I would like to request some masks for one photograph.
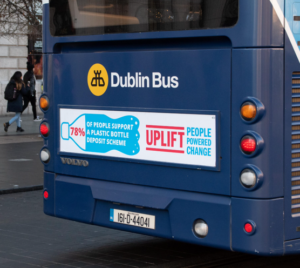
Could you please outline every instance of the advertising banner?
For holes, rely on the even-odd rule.
[[[215,113],[207,114],[192,114],[168,113],[118,111],[70,109],[60,108],[60,152],[103,156],[165,163],[216,168],[217,164],[217,116]]]

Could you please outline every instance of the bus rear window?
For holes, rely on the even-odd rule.
[[[50,0],[50,31],[53,36],[86,35],[90,35],[114,33],[126,33],[143,32],[188,30],[218,28],[229,27],[235,25],[238,19],[238,4],[239,0]]]

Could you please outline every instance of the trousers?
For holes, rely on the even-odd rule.
[[[17,127],[21,127],[21,124],[20,119],[21,113],[20,112],[16,113],[16,115],[9,121],[9,125],[10,125],[15,121],[17,121]]]
[[[23,97],[24,101],[24,104],[22,110],[22,114],[23,112],[28,106],[29,102],[30,102],[32,106],[33,116],[35,120],[37,118],[36,105],[36,97],[34,96],[25,96]]]

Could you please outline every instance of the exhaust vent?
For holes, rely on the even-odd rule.
[[[291,167],[292,189],[291,188],[292,199],[291,203],[292,205],[291,209],[292,217],[300,217],[300,72],[294,72],[292,78],[292,117],[291,136],[292,140],[291,151],[292,160]]]

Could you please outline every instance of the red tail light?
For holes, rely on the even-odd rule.
[[[244,230],[248,233],[251,233],[253,231],[253,227],[250,223],[246,223],[244,226]]]
[[[47,199],[49,197],[49,193],[46,191],[44,191],[44,195],[43,193],[45,199]]]
[[[43,136],[47,137],[49,134],[49,127],[48,123],[45,123],[45,122],[41,124],[40,127],[40,131]]]
[[[252,154],[256,149],[256,142],[255,138],[249,135],[245,136],[244,136],[241,141],[241,146],[240,144],[242,151],[246,154]]]

